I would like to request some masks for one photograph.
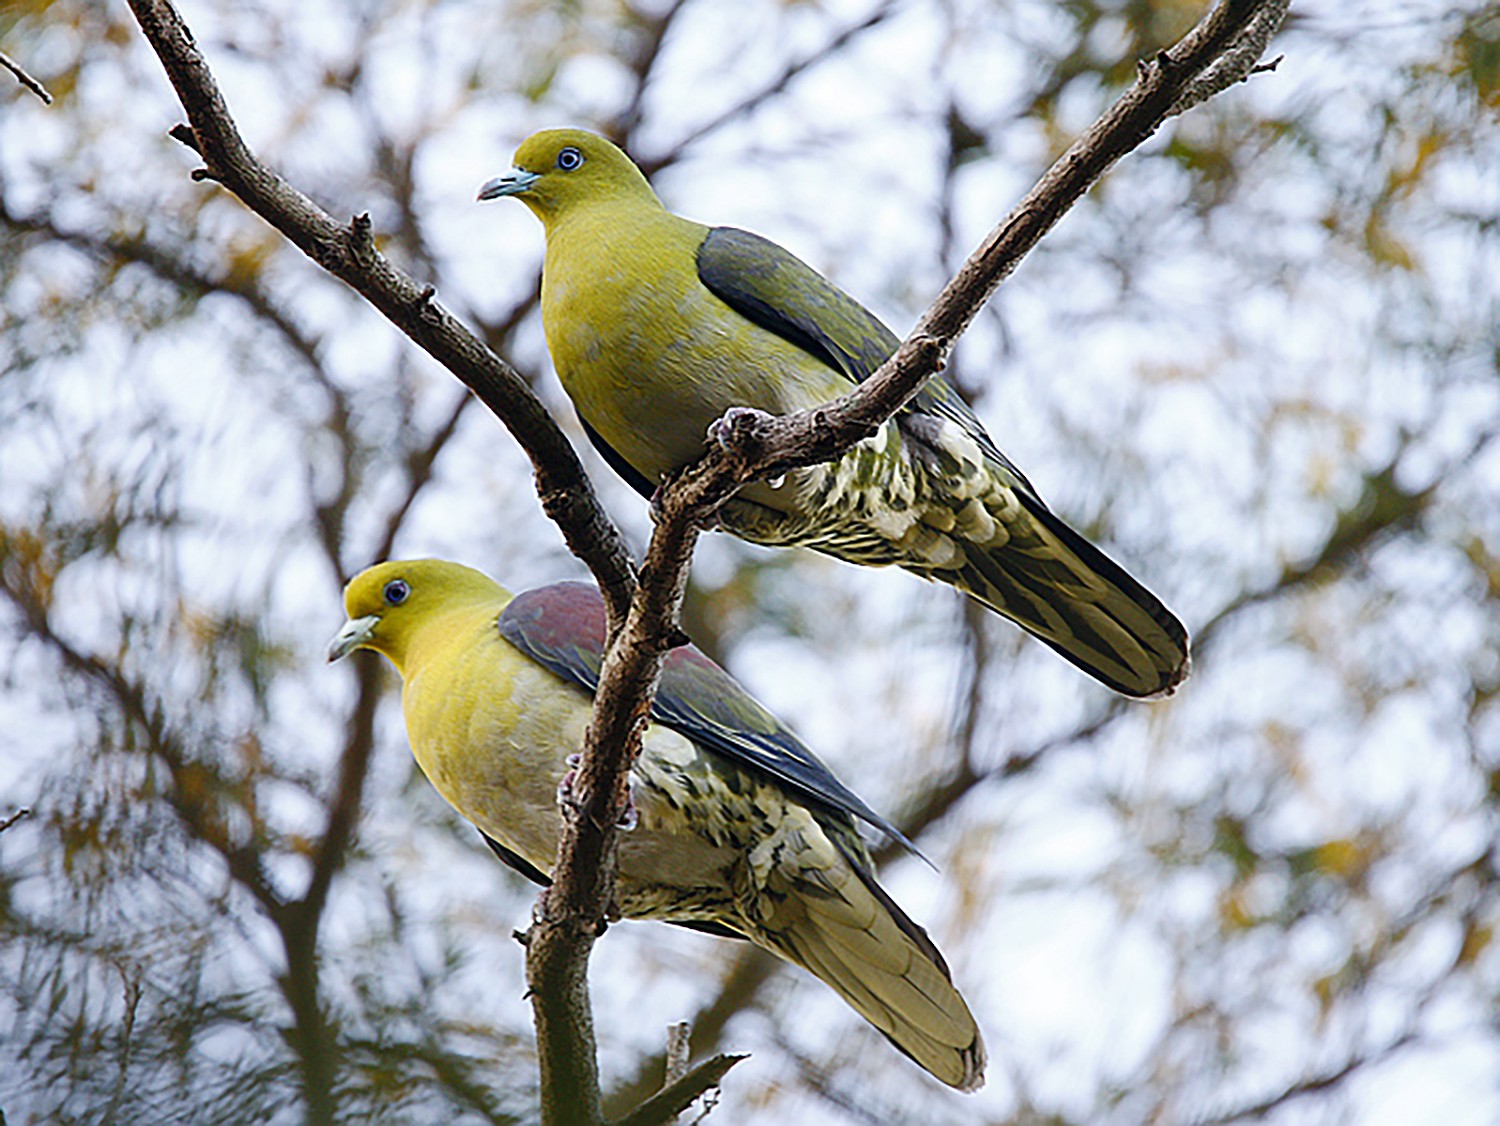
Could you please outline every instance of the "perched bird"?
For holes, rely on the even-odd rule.
[[[486,182],[478,198],[519,197],[546,228],[541,314],[555,368],[592,442],[616,471],[647,497],[671,474],[700,458],[711,426],[733,406],[784,414],[829,402],[872,374],[900,343],[876,317],[789,252],[752,232],[698,224],[666,211],[630,157],[605,139],[578,129],[553,129],[534,134],[516,151],[513,171]],[[858,564],[898,566],[956,586],[1034,634],[1085,671],[1127,696],[1168,694],[1188,672],[1188,640],[1183,626],[1150,592],[1053,514],[1019,470],[999,450],[962,398],[939,375],[874,436],[835,461],[742,488],[720,513],[721,526],[749,541],[776,546],[805,546]]]
[[[952,1087],[970,1091],[982,1085],[985,1053],[977,1025],[932,940],[877,885],[856,818],[904,842],[897,830],[837,780],[805,746],[726,672],[692,647],[669,653],[639,758],[631,771],[632,814],[618,852],[617,908],[623,917],[665,920],[753,942],[821,979],[919,1065]],[[537,882],[548,883],[561,825],[557,802],[572,752],[581,748],[601,665],[605,622],[602,598],[592,585],[564,582],[514,596],[478,571],[451,562],[421,560],[378,564],[352,579],[344,592],[348,620],[329,646],[330,661],[362,647],[385,654],[404,678],[403,707],[410,744],[420,768],[447,801],[478,828],[500,857]]]

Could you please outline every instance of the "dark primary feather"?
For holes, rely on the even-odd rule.
[[[611,446],[603,438],[579,413],[578,418],[588,439],[607,464],[633,489],[649,500],[655,496],[655,486]]]
[[[1063,543],[1069,551],[1095,573],[1114,585],[1138,608],[1150,616],[1186,653],[1188,641],[1185,627],[1160,600],[1108,556],[1059,518],[1036,495],[1018,491],[1017,496],[1030,515]],[[990,573],[985,576],[991,583],[1006,589],[1029,590],[1038,603],[1047,603],[1055,597],[1052,593],[1067,576],[1059,579],[1048,574],[1048,560],[1015,552],[998,552],[989,554],[973,553],[968,557],[970,565]],[[1033,634],[1065,659],[1114,690],[1129,694],[1131,689],[1056,641],[1042,634]],[[1083,632],[1083,623],[1076,621],[1071,624],[1076,636]]]
[[[682,734],[699,745],[771,777],[820,806],[859,818],[915,851],[915,847],[890,823],[838,780],[812,752],[726,672],[694,647],[684,646],[667,654],[651,719]],[[498,629],[505,639],[552,672],[593,692],[598,685],[605,634],[604,603],[596,588],[586,583],[558,583],[517,595],[499,616]]]

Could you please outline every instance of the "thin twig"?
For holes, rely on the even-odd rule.
[[[680,1079],[670,1084],[634,1111],[616,1122],[612,1126],[661,1126],[670,1123],[696,1100],[720,1085],[723,1077],[733,1066],[748,1057],[744,1055],[721,1054],[710,1058],[692,1069]]]
[[[684,1077],[689,1071],[691,1027],[689,1021],[678,1021],[669,1026],[667,1032],[667,1043],[664,1074],[664,1087],[669,1086]]]
[[[842,29],[814,51],[786,65],[779,73],[735,104],[695,127],[682,137],[666,152],[654,157],[639,159],[639,165],[649,177],[679,161],[688,149],[712,133],[749,114],[784,89],[802,74],[834,56],[860,34],[879,25],[892,15],[897,7],[892,1],[881,5],[857,22]]]
[[[690,1022],[689,1052],[704,1053],[712,1052],[721,1042],[725,1028],[731,1018],[749,1006],[784,964],[763,950],[746,942],[738,944],[739,950],[722,979],[715,997],[697,1012]],[[608,1102],[618,1113],[643,1102],[661,1087],[659,1078],[666,1066],[666,1057],[664,1053],[641,1060],[635,1074],[618,1085],[610,1094]]]
[[[54,99],[41,83],[30,75],[27,71],[5,53],[0,52],[0,65],[11,72],[24,87],[36,95],[47,105],[51,105]]]
[[[19,821],[32,816],[32,810],[28,807],[20,807],[2,822],[0,822],[0,834],[7,830]]]

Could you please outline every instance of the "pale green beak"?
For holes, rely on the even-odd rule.
[[[369,643],[380,620],[379,615],[368,615],[356,619],[348,620],[330,642],[327,652],[327,661],[332,662],[340,659],[354,650]]]
[[[540,177],[540,174],[513,167],[510,172],[487,181],[479,190],[477,197],[479,201],[487,201],[505,196],[521,194],[530,189]]]

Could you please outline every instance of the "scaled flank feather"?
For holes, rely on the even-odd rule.
[[[578,129],[536,133],[517,149],[514,169],[481,188],[480,199],[514,195],[539,215],[547,234],[541,302],[546,337],[557,371],[590,437],[611,466],[644,495],[703,454],[710,427],[730,408],[744,405],[779,415],[827,403],[868,377],[900,343],[875,316],[780,246],[746,231],[703,226],[666,212],[635,164],[609,141]],[[779,488],[759,482],[742,489],[721,511],[722,526],[750,541],[777,546],[806,546],[855,563],[897,566],[958,587],[1017,623],[1102,682],[1129,696],[1168,694],[1189,671],[1185,628],[1155,596],[1050,512],[1028,481],[1001,452],[957,392],[938,375],[873,437],[832,463],[789,473]]]
[[[622,916],[666,921],[749,940],[818,976],[919,1065],[948,1085],[970,1091],[983,1083],[985,1053],[979,1030],[932,940],[877,885],[856,818],[898,837],[895,829],[842,784],[792,733],[706,656],[688,646],[669,653],[639,758],[629,776],[636,824],[621,835],[616,900]],[[403,675],[403,709],[412,750],[422,770],[447,801],[480,829],[498,855],[533,880],[548,881],[561,826],[557,803],[569,756],[581,748],[600,668],[604,617],[603,602],[594,587],[569,582],[514,596],[472,568],[434,560],[382,563],[353,578],[344,594],[348,621],[329,647],[330,660],[362,647],[384,653]]]

